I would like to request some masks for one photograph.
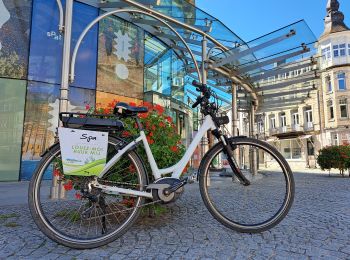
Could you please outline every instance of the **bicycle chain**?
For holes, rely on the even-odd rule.
[[[143,204],[137,207],[135,207],[128,209],[116,211],[109,213],[93,217],[90,217],[89,220],[94,219],[96,219],[102,217],[113,215],[117,213],[121,213],[132,210],[136,209],[150,205],[156,204],[162,201],[163,200],[156,200],[158,201],[154,201],[147,203]],[[133,186],[137,187],[139,185],[133,184],[122,182],[116,182],[105,180],[100,180],[100,183],[105,183],[114,184],[113,187],[115,184],[119,184]],[[144,187],[146,187],[145,185]]]

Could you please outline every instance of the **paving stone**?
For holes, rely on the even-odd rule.
[[[8,206],[0,208],[0,214],[19,214],[15,221],[21,225],[13,229],[6,227],[4,222],[0,222],[0,259],[127,259],[245,259],[350,259],[350,246],[349,242],[350,232],[350,178],[328,178],[321,174],[295,173],[296,193],[294,205],[286,218],[276,227],[261,234],[242,234],[231,230],[218,223],[208,212],[201,200],[197,184],[186,186],[184,195],[176,202],[167,206],[169,210],[165,214],[152,218],[146,217],[140,218],[136,223],[125,235],[106,246],[91,250],[74,250],[57,244],[46,237],[38,230],[31,218],[28,208],[21,206]]]

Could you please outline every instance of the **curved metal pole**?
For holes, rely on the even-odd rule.
[[[59,30],[61,34],[64,30],[64,26],[63,21],[64,17],[63,12],[63,8],[61,0],[56,0],[59,10]]]
[[[121,9],[117,10],[114,10],[106,13],[98,17],[91,22],[85,29],[80,36],[75,47],[73,52],[71,64],[70,81],[73,82],[75,77],[75,66],[77,54],[82,41],[90,29],[97,23],[101,20],[111,15],[117,14],[120,13],[136,13],[143,14],[147,16],[149,16],[162,23],[170,29],[182,42],[185,46],[189,53],[195,65],[195,66],[198,76],[199,81],[202,82],[202,76],[200,72],[199,67],[194,55],[186,42],[176,30],[166,22],[165,21],[150,13],[148,13],[144,11],[132,9]]]
[[[207,55],[207,58],[210,59],[211,55],[213,51],[213,50],[217,49],[223,52],[223,53],[227,58],[227,54],[226,52],[223,48],[218,46],[213,46],[215,47],[210,48]]]
[[[229,49],[210,35],[204,32],[197,28],[187,24],[179,21],[175,19],[153,9],[147,7],[139,3],[132,0],[123,0],[123,2],[127,3],[135,7],[146,11],[156,15],[161,18],[181,26],[186,29],[199,34],[205,37],[219,47],[226,51],[230,50]],[[249,93],[253,93],[252,98],[256,100],[257,104],[258,102],[257,96],[253,86],[246,84],[245,88],[249,88]],[[238,77],[234,76],[232,76],[228,77],[236,81],[241,81]]]

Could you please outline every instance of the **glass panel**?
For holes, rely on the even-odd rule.
[[[71,112],[81,112],[83,113],[88,111],[89,107],[95,107],[95,91],[93,90],[81,88],[71,87],[69,91],[69,99],[68,110]]]
[[[298,140],[291,140],[292,152],[292,159],[301,159],[302,155],[301,157],[301,148],[297,141]]]
[[[137,105],[142,105],[143,101],[138,99],[126,97],[108,93],[97,91],[96,94],[96,107],[99,108],[114,108],[114,106],[117,102],[134,103]]]
[[[223,58],[229,55],[242,52],[248,48],[246,47],[253,48],[255,47],[282,36],[289,34],[293,29],[297,34],[281,41],[256,51],[253,53],[233,61],[225,66],[231,68],[236,67],[239,69],[243,69],[254,64],[258,64],[268,59],[275,58],[301,49],[301,44],[304,44],[311,48],[313,47],[313,44],[316,40],[316,38],[306,23],[302,20],[282,28],[269,34],[265,35],[247,43],[247,45],[239,46],[235,48],[230,50],[225,53],[217,55],[213,58],[218,59]],[[274,63],[267,66],[263,66],[264,70],[274,68],[272,67],[276,65]],[[259,70],[262,68],[257,65]],[[285,63],[288,61],[286,60],[283,62]],[[250,74],[253,72],[251,70]],[[292,59],[288,59],[290,61]]]
[[[54,138],[57,126],[58,126],[59,96],[59,86],[42,83],[32,82],[28,82],[25,111],[26,115],[25,118],[23,138],[22,151],[21,179],[28,180],[30,179],[37,164],[40,159],[40,155],[49,147],[54,143]]]
[[[280,142],[281,152],[284,157],[284,158],[289,159],[291,159],[291,153],[290,140],[281,140]]]
[[[98,63],[97,86],[97,90],[133,98],[142,99],[143,97],[143,76],[144,36],[143,30],[133,25],[115,17],[110,17],[100,22],[99,48],[98,53]]]
[[[61,80],[62,53],[63,49],[63,37],[58,30],[59,14],[57,4],[55,0],[35,0],[33,8],[33,15],[30,56],[29,63],[29,79],[32,80],[56,84],[60,84]],[[94,26],[86,36],[82,44],[77,57],[76,70],[76,78],[72,85],[86,88],[95,89],[96,81],[97,38],[97,26]],[[87,25],[98,15],[97,9],[80,3],[75,3],[73,10],[73,21],[72,44],[72,50],[78,38]]]
[[[26,82],[24,81],[5,79],[0,79],[0,181],[18,181],[19,177],[19,171],[21,148],[23,126],[24,110],[24,105],[26,89]]]
[[[25,79],[27,75],[29,42],[30,28],[30,24],[32,4],[32,0],[2,0],[0,6],[0,76],[5,77],[21,79]]]

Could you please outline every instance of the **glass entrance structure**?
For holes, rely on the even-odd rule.
[[[198,94],[191,84],[192,80],[204,81],[216,92],[220,99],[222,113],[230,113],[233,123],[230,129],[233,135],[238,135],[238,112],[246,114],[252,126],[257,114],[270,108],[304,101],[315,88],[317,57],[313,57],[313,46],[316,40],[312,32],[304,21],[297,22],[251,41],[244,41],[218,19],[210,15],[189,2],[177,0],[106,1],[92,0],[27,0],[23,1],[3,0],[4,6],[0,11],[7,20],[0,23],[0,60],[1,64],[0,75],[1,111],[0,166],[0,181],[13,181],[29,178],[41,155],[54,141],[59,111],[86,111],[89,106],[104,107],[117,100],[139,104],[145,101],[163,106],[175,122],[184,144],[188,144],[193,136],[200,120],[198,113],[191,108]],[[255,136],[254,127],[250,127],[249,135]],[[300,83],[306,84],[301,87],[292,87]]]

